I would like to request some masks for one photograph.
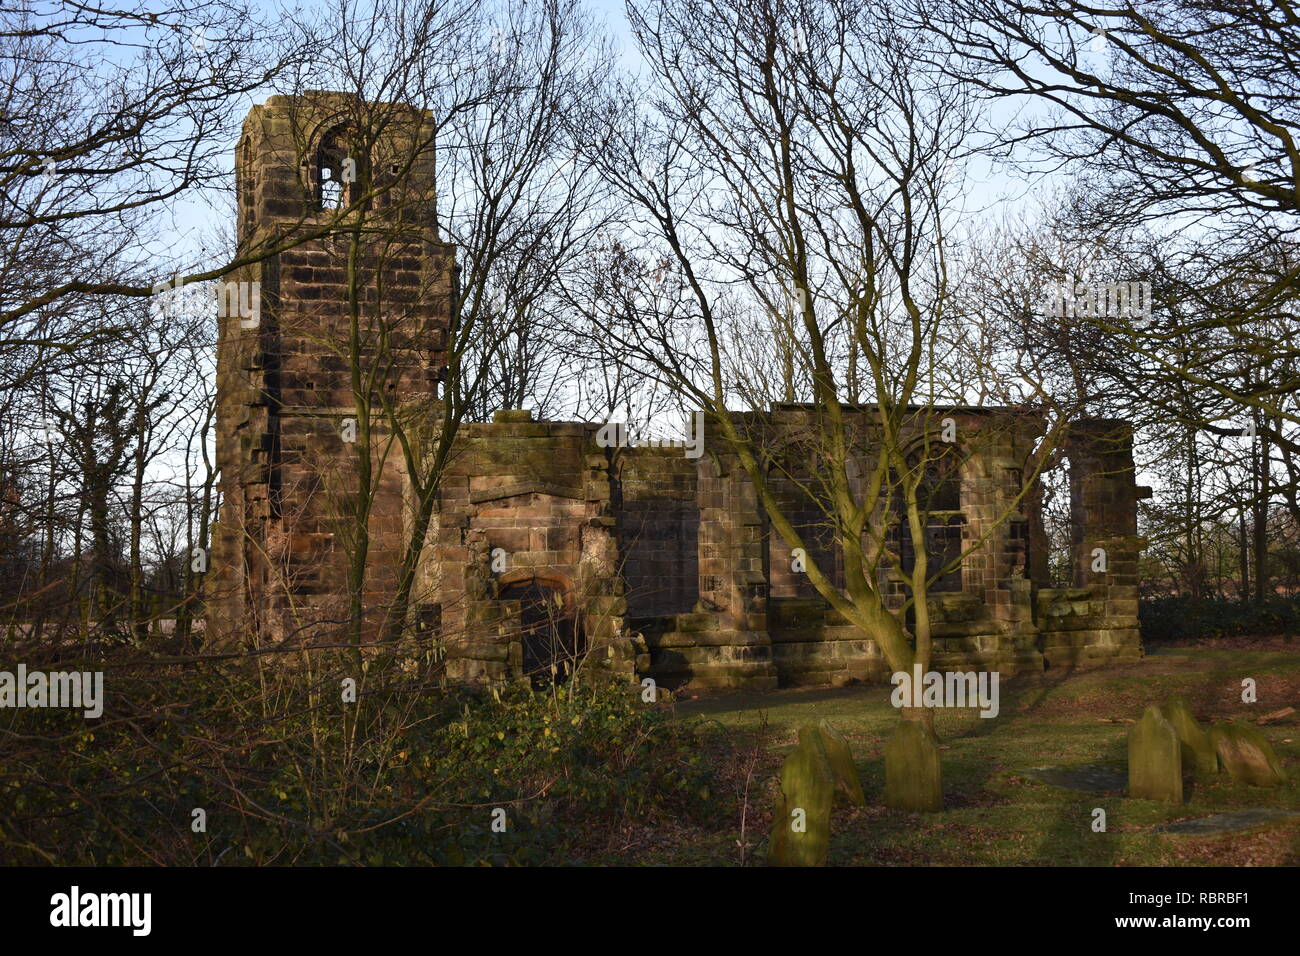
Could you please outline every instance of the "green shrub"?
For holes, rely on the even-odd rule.
[[[694,728],[643,702],[633,688],[603,682],[543,693],[524,688],[495,695],[449,690],[379,660],[368,664],[356,704],[342,702],[339,683],[356,665],[341,654],[331,661],[260,668],[253,662],[181,668],[132,664],[108,671],[105,714],[97,721],[65,710],[7,710],[0,728],[0,863],[226,865],[564,863],[599,853],[631,825],[709,818],[719,813],[715,781]],[[104,665],[28,663],[29,668],[94,670]],[[206,832],[194,832],[191,825],[196,807],[206,812]],[[493,831],[494,809],[505,811],[505,832]]]
[[[534,862],[562,859],[605,844],[610,834],[631,823],[677,820],[705,822],[718,814],[713,771],[707,765],[695,730],[671,721],[666,713],[643,704],[635,689],[606,683],[553,694],[524,688],[472,706],[444,732],[445,755],[428,766],[431,776],[457,774],[459,798],[476,809],[459,815],[458,832],[471,838],[454,841],[468,860],[479,854],[484,842],[476,827],[491,819],[483,807],[494,803],[506,810],[508,830],[497,843],[510,860]]]
[[[1276,597],[1259,604],[1211,598],[1195,601],[1187,597],[1166,597],[1141,601],[1139,615],[1144,642],[1156,644],[1191,639],[1294,634],[1300,629],[1300,599]]]

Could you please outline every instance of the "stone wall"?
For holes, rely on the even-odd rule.
[[[1039,588],[1036,600],[1043,655],[1048,666],[1072,666],[1136,659],[1142,655],[1138,617],[1138,557],[1142,541],[1137,534],[1137,499],[1146,490],[1135,487],[1133,479],[1132,428],[1127,422],[1097,418],[1075,427],[1063,448],[1069,459],[1074,532],[1072,588]]]
[[[508,606],[500,597],[518,585],[534,585],[553,595],[561,606],[554,613],[579,635],[584,662],[632,678],[638,669],[648,667],[644,646],[633,640],[624,623],[627,608],[612,510],[608,455],[594,443],[595,427],[579,423],[534,422],[527,411],[501,411],[492,423],[466,425],[458,439],[456,452],[443,479],[438,506],[438,530],[421,566],[421,595],[437,607],[448,658],[448,675],[454,680],[511,682],[524,679],[525,633],[518,616],[527,609]]]
[[[360,540],[364,442],[347,440],[346,425],[370,424],[372,491],[365,527],[364,633],[374,638],[389,608],[412,517],[412,488],[383,410],[432,426],[441,414],[439,387],[456,286],[454,253],[434,228],[432,162],[420,145],[430,133],[427,116],[410,111],[370,148],[365,164],[375,178],[407,156],[397,200],[365,201],[354,189],[341,209],[321,208],[328,167],[356,142],[343,133],[367,105],[333,94],[273,98],[249,114],[239,148],[239,243],[245,253],[309,233],[333,216],[344,235],[301,242],[228,277],[261,286],[261,321],[222,320],[218,346],[217,452],[222,500],[207,591],[209,639],[256,644],[337,635],[349,615],[348,572]],[[603,447],[597,423],[535,422],[528,411],[508,410],[461,430],[443,480],[412,593],[416,622],[439,637],[451,680],[497,683],[536,680],[541,636],[563,634],[580,665],[691,688],[754,688],[888,679],[888,668],[873,638],[848,622],[819,595],[766,513],[744,468],[712,424],[705,430],[703,457],[691,458],[681,448]],[[935,667],[1025,672],[1138,657],[1136,499],[1129,427],[1120,421],[1079,422],[1067,439],[1075,517],[1074,580],[1069,588],[1048,587],[1038,486],[1020,500],[1024,469],[1045,423],[1021,409],[917,409],[906,440],[929,461],[941,425],[957,435],[926,491],[937,502],[924,546],[880,513],[869,522],[905,555],[904,568],[883,567],[878,581],[891,611],[909,617],[902,573],[920,546],[940,555],[971,551],[930,595]],[[768,480],[813,560],[842,588],[845,570],[826,507],[825,469],[811,443],[820,409],[788,404],[739,416],[736,423],[768,449]],[[858,495],[876,468],[873,408],[844,411],[855,452],[848,489]],[[346,232],[349,222],[367,229],[355,248]],[[1105,570],[1093,569],[1098,548],[1106,555]]]
[[[949,579],[949,590],[932,589],[928,605],[934,643],[933,666],[939,669],[995,669],[1008,673],[1043,669],[1032,605],[1032,583],[1025,576],[1028,525],[1025,502],[1017,501],[1025,461],[1042,427],[1041,421],[1012,410],[952,409],[921,416],[937,434],[943,421],[950,419],[958,439],[954,444],[955,510],[931,515],[938,532],[960,532],[960,544],[952,554],[973,548]],[[805,588],[795,599],[778,595],[777,582],[795,576],[788,571],[789,548],[779,535],[768,533],[772,588],[769,615],[775,661],[782,684],[830,683],[888,679],[889,668],[874,641],[828,606],[820,596],[808,596]],[[910,621],[906,591],[898,568],[884,567],[881,582],[890,609]],[[857,494],[877,463],[864,454],[857,459]],[[869,420],[860,421],[863,448],[871,448]]]

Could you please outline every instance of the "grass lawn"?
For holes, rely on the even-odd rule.
[[[735,801],[735,818],[705,832],[683,833],[671,841],[629,832],[621,862],[685,864],[739,864],[740,816],[744,809],[748,863],[761,863],[765,857],[777,773],[783,756],[795,745],[799,726],[826,718],[850,740],[869,806],[835,808],[829,862],[846,865],[1300,865],[1300,821],[1239,833],[1204,837],[1156,833],[1154,825],[1244,808],[1265,807],[1300,810],[1300,713],[1262,728],[1280,756],[1291,780],[1281,788],[1262,789],[1234,783],[1223,773],[1207,781],[1188,781],[1183,807],[1126,798],[1122,792],[1086,793],[1054,787],[1025,775],[1026,767],[1101,764],[1125,767],[1128,720],[1139,718],[1145,706],[1182,693],[1201,722],[1254,717],[1288,706],[1300,706],[1300,646],[1269,638],[1227,647],[1177,647],[1155,650],[1139,663],[1071,673],[1054,672],[1002,681],[1000,716],[983,720],[973,712],[940,712],[935,725],[940,737],[945,811],[934,814],[907,814],[884,809],[883,746],[898,718],[889,702],[890,686],[859,686],[830,690],[792,690],[685,700],[674,705],[678,719],[701,722],[723,768],[724,802]],[[1256,680],[1258,703],[1242,703],[1242,678]],[[1106,833],[1092,832],[1093,809],[1106,810]]]

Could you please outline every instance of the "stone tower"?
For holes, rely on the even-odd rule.
[[[254,308],[219,308],[216,450],[222,500],[206,586],[209,643],[259,646],[284,640],[342,638],[353,615],[349,574],[364,574],[362,630],[373,636],[390,600],[403,546],[405,467],[389,423],[410,408],[436,417],[454,296],[453,249],[439,239],[435,222],[433,131],[429,115],[404,105],[365,102],[341,93],[276,96],[249,111],[237,149],[238,254],[250,261],[225,278],[231,299]]]

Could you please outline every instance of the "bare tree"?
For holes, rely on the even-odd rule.
[[[923,68],[912,32],[888,11],[846,2],[816,4],[684,0],[628,7],[632,28],[653,76],[646,89],[629,89],[607,108],[601,167],[638,211],[627,240],[646,250],[643,261],[665,260],[666,282],[642,281],[633,325],[607,319],[601,331],[673,389],[682,404],[706,409],[727,454],[735,455],[780,539],[807,556],[806,576],[835,610],[873,636],[894,671],[929,665],[932,648],[927,593],[962,560],[959,553],[930,560],[931,516],[946,507],[934,484],[949,486],[960,455],[940,435],[949,407],[966,404],[967,389],[944,373],[957,346],[947,215],[973,129],[973,106],[958,86]],[[1012,443],[1025,457],[1023,479],[998,520],[1006,520],[1022,502],[1052,435],[1035,448],[1021,422]],[[792,432],[741,410],[794,400],[806,404],[787,421]],[[891,579],[905,585],[913,626],[886,599]],[[810,504],[822,512],[816,528],[800,517]]]
[[[1159,238],[1165,268],[1159,297],[1178,306],[1178,323],[1131,333],[1129,346],[1147,365],[1264,418],[1300,423],[1300,410],[1291,399],[1297,388],[1293,318],[1298,275],[1292,244],[1298,210],[1294,184],[1300,171],[1296,85],[1300,38],[1289,6],[1264,0],[1219,4],[1182,0],[1160,4],[1026,3],[1015,0],[914,0],[909,19],[931,34],[935,66],[1025,117],[1000,138],[1021,168],[1067,169],[1085,183],[1075,215],[1081,227],[1098,235],[1145,225]],[[1295,450],[1292,439],[1261,421],[1271,440]],[[1265,375],[1245,373],[1263,355],[1275,366]],[[1105,316],[1091,320],[1115,328]]]

